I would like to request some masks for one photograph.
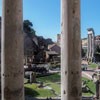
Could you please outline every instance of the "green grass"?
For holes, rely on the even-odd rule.
[[[37,78],[37,81],[40,81],[44,83],[44,84],[49,86],[52,87],[53,91],[54,90],[56,94],[60,94],[60,84],[56,82],[60,82],[60,74],[58,73],[57,73],[47,76]]]
[[[25,86],[25,95],[29,95],[35,97],[57,97],[55,96],[60,95],[60,82],[59,84],[60,80],[60,76],[59,73],[57,73],[47,76],[37,78],[37,81],[43,82],[43,86],[48,86],[52,88],[55,92],[57,94],[54,94],[52,90],[48,89],[40,88],[39,89],[38,84],[34,83],[35,84],[27,84],[23,85]],[[86,78],[82,77],[82,81],[83,80],[87,82],[87,85],[94,94],[95,94],[96,89],[95,88],[95,84],[93,83],[94,82]],[[82,93],[83,96],[89,96],[94,95],[89,92],[87,93]]]
[[[47,76],[37,78],[37,81],[43,82],[43,86],[48,86],[52,88],[55,92],[56,94],[55,95],[54,92],[51,90],[42,88],[38,88],[38,85],[34,83],[35,84],[25,84],[25,95],[30,95],[34,97],[56,97],[56,95],[57,94],[58,95],[60,95],[60,84],[56,82],[60,82],[60,77],[59,73],[57,73]]]
[[[86,81],[88,87],[90,88],[91,92],[93,92],[95,95],[96,88],[95,87],[95,83],[93,81],[86,78],[82,77],[82,80]],[[87,93],[82,93],[83,96],[89,96],[93,95],[93,94],[89,92]]]
[[[25,89],[25,95],[29,95],[35,97],[39,95],[38,91],[36,91],[37,87],[37,85],[35,84],[26,84],[24,85]]]
[[[94,63],[90,63],[89,66],[91,68],[96,68],[97,66],[98,65]]]
[[[25,95],[29,95],[35,97],[50,97],[48,96],[54,97],[55,96],[52,91],[48,89],[38,88],[38,85],[36,84],[25,84]]]
[[[47,84],[49,83],[49,86],[54,90],[57,95],[60,95],[60,89],[61,91],[60,86],[60,84],[49,82],[45,84]]]
[[[60,82],[60,74],[59,73],[55,73],[55,74],[50,75],[37,78],[37,81],[46,82]]]
[[[88,96],[86,97],[93,96],[93,94],[89,93],[82,93],[82,96]]]

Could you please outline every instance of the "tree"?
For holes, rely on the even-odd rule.
[[[53,43],[54,42],[50,39],[46,39],[42,36],[38,36],[35,34],[36,32],[33,27],[33,26],[32,22],[28,20],[24,20],[23,24],[24,34],[24,54],[26,57],[27,60],[27,56],[31,56],[30,57],[34,55],[34,60],[37,62],[41,61],[42,58],[42,61],[46,61],[44,60],[45,58],[44,54],[47,49],[48,49],[48,45]]]
[[[34,52],[38,51],[37,50],[37,46],[34,41],[33,39],[36,35],[35,34],[35,30],[33,29],[33,25],[31,21],[27,20],[24,20],[23,24],[24,36],[24,55],[26,60],[26,64],[29,56],[30,60],[34,54]]]
[[[100,53],[100,46],[98,44],[96,47],[95,53]]]
[[[82,58],[83,57],[87,56],[86,55],[87,50],[82,48],[81,51]]]
[[[33,35],[35,35],[35,30],[31,27],[33,27],[32,21],[31,23],[29,20],[24,20],[23,25],[24,32],[28,33],[30,36]]]
[[[95,53],[94,54],[95,60],[96,62],[100,62],[100,46],[98,45],[96,45]]]

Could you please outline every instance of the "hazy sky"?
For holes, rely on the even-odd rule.
[[[51,38],[56,41],[56,34],[59,33],[60,33],[60,16],[61,18],[60,13],[60,0],[23,0],[24,5],[23,6],[24,15],[24,19],[30,19],[28,20],[32,21],[34,29],[36,30],[38,36],[39,35],[44,36],[46,38]],[[91,28],[90,27],[94,28],[95,34],[100,34],[100,9],[99,11],[100,7],[100,0],[81,0],[81,36],[82,38],[87,37],[87,28]],[[0,16],[1,14],[1,5],[2,7],[1,2],[2,0],[0,0]]]

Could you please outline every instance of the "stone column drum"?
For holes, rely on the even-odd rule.
[[[2,100],[24,100],[24,76],[23,59],[23,27],[23,18],[22,13],[23,15],[22,6],[22,0],[2,0],[3,7],[2,12],[2,44],[1,57],[2,55],[1,64],[1,77],[2,85],[1,83],[2,91]]]
[[[81,86],[81,47],[80,30],[80,0],[61,0],[61,6],[62,16],[61,20],[62,20],[61,24],[62,28],[61,37],[61,100],[81,100],[81,94],[82,96],[81,89],[82,91]]]

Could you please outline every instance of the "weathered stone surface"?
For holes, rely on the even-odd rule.
[[[62,42],[61,47],[62,45],[61,50],[62,48],[61,52],[62,56],[61,61],[62,64],[60,65],[62,66],[61,73],[61,100],[81,100],[81,94],[82,96],[81,89],[81,66],[80,68],[81,64],[81,47],[80,30],[80,0],[62,0],[62,40],[61,40]]]
[[[87,29],[88,31],[88,42],[87,55],[88,61],[93,61],[94,55],[95,43],[95,34],[93,29],[91,28]]]
[[[1,65],[1,69],[2,87],[2,100],[24,100],[24,79],[23,58],[23,25],[22,8],[22,0],[3,0],[3,8],[2,13],[3,11],[2,20],[2,41],[1,39],[2,45],[1,54],[2,58]]]

